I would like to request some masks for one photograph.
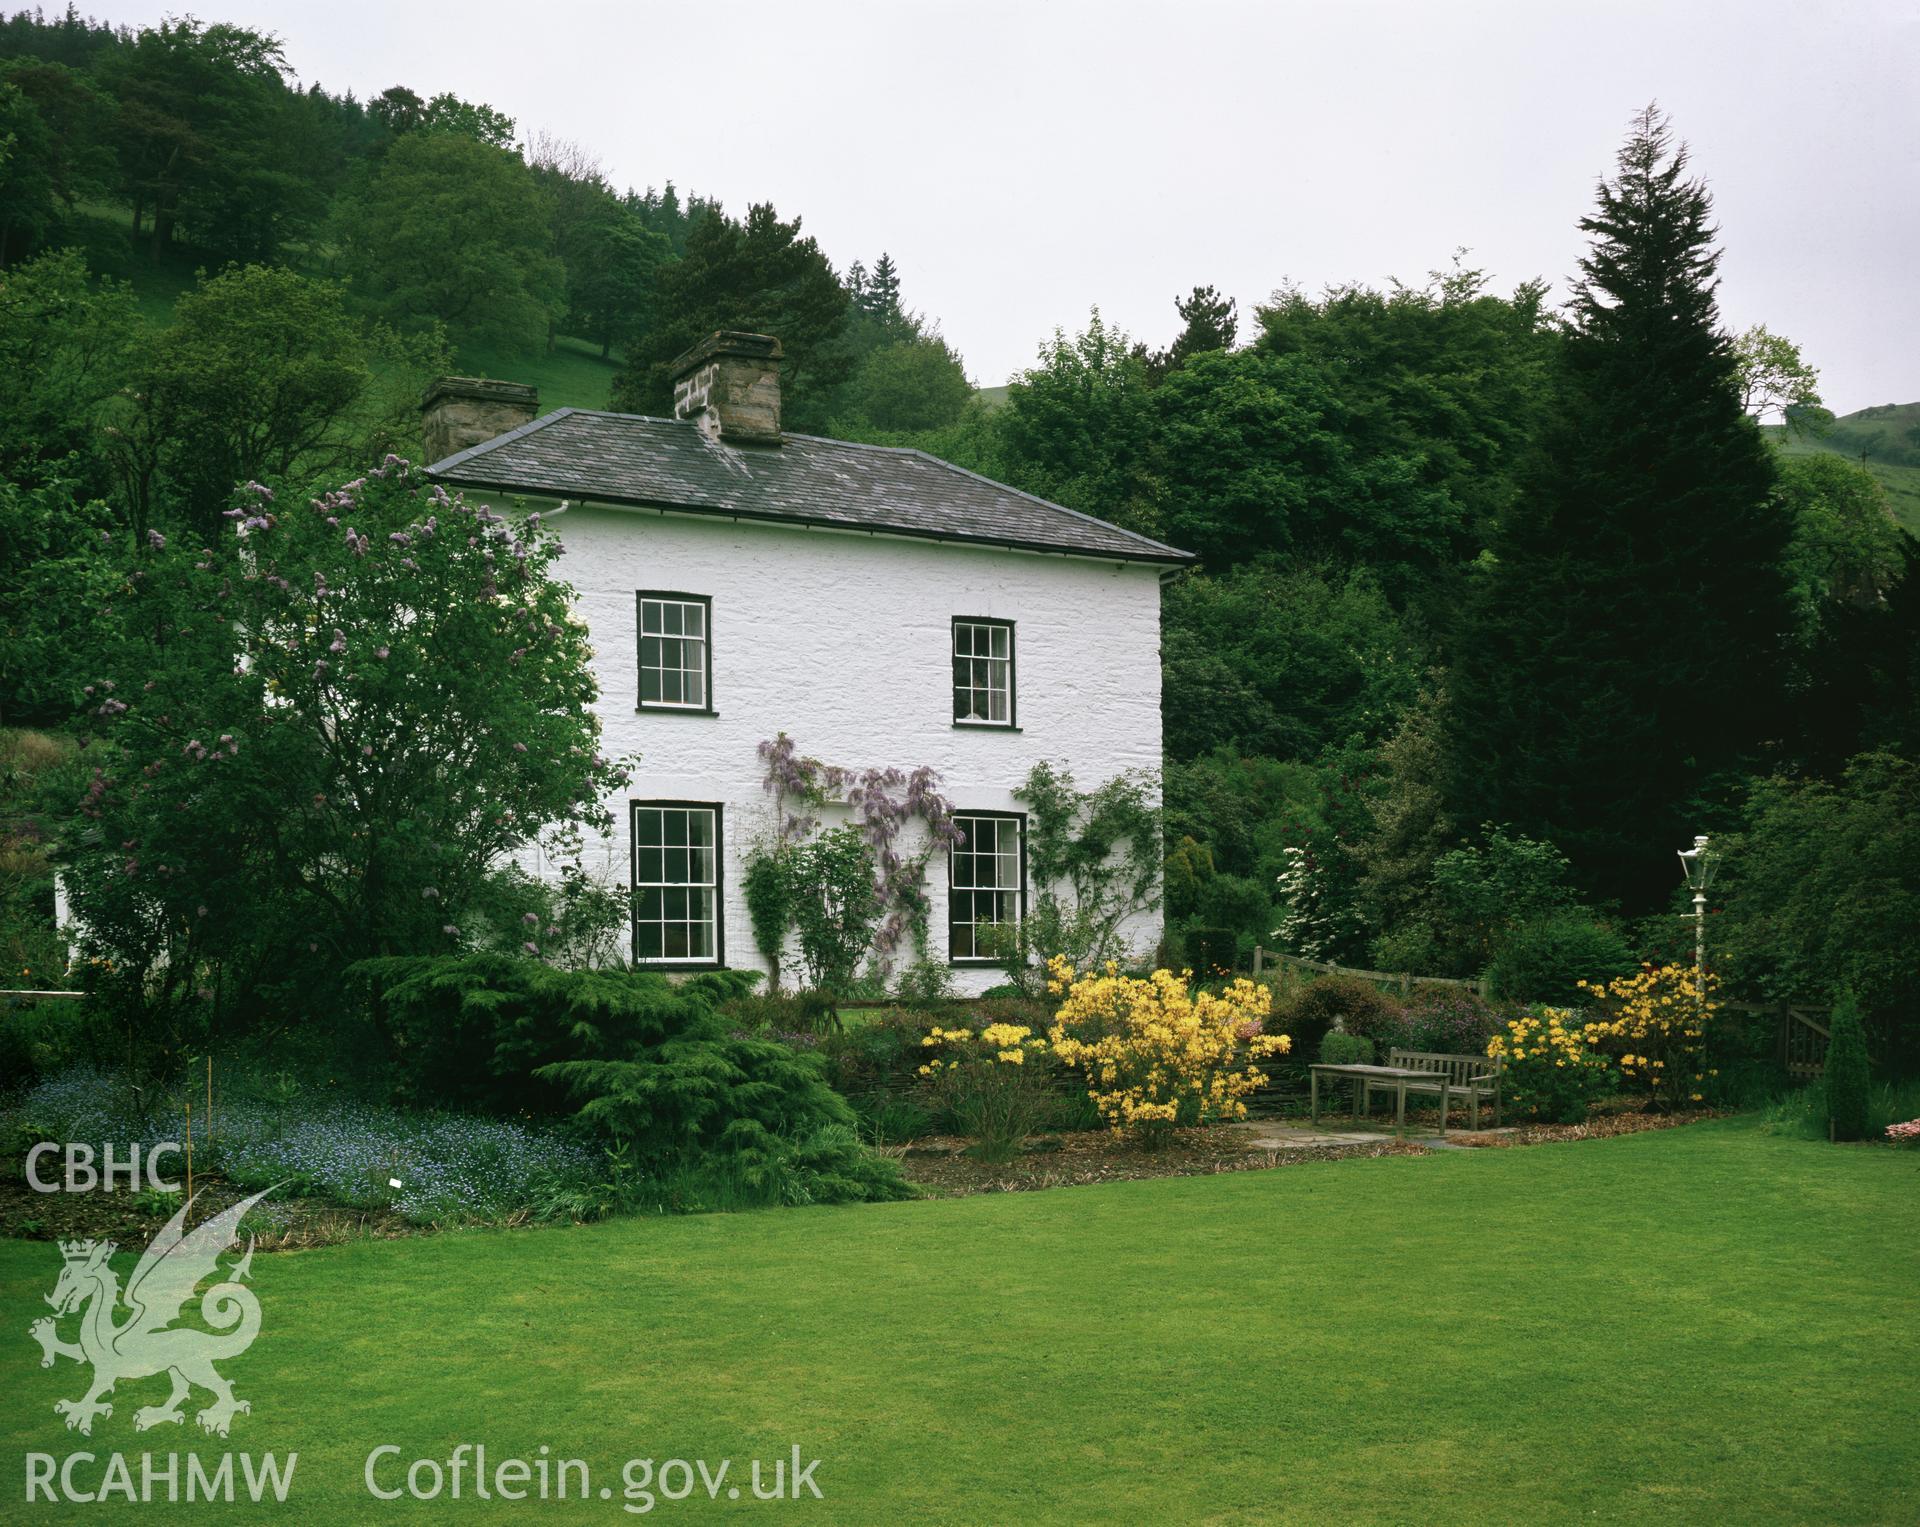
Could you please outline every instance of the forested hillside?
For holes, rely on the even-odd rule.
[[[1702,831],[1727,842],[1727,957],[1748,989],[1828,1000],[1845,984],[1885,1020],[1906,999],[1913,911],[1920,585],[1887,501],[1920,466],[1913,409],[1868,411],[1770,444],[1763,427],[1819,409],[1816,374],[1786,339],[1722,328],[1709,197],[1663,118],[1643,113],[1582,227],[1589,251],[1579,270],[1499,291],[1466,259],[1409,284],[1278,291],[1249,314],[1201,283],[1172,307],[1164,346],[1067,313],[1028,371],[983,399],[886,254],[836,267],[790,207],[732,210],[678,190],[613,186],[588,147],[543,139],[489,104],[391,86],[369,100],[294,85],[278,42],[240,26],[181,19],[135,33],[68,13],[0,21],[0,720],[65,727],[90,708],[91,648],[150,547],[223,530],[239,483],[303,497],[416,445],[420,387],[450,368],[539,384],[543,403],[667,410],[667,361],[716,327],[774,332],[785,344],[787,427],[920,446],[968,467],[1197,552],[1200,566],[1167,587],[1163,630],[1167,905],[1176,950],[1278,943],[1304,955],[1539,987],[1543,970],[1600,974],[1676,944],[1674,850]]]

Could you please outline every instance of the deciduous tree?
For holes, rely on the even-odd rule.
[[[436,335],[404,338],[350,314],[340,285],[279,268],[247,265],[207,279],[177,302],[173,322],[147,338],[132,361],[130,386],[114,411],[110,452],[126,510],[138,538],[157,517],[171,517],[210,534],[235,485],[252,480],[295,481],[328,473],[411,442],[420,388],[446,364]]]
[[[531,172],[515,154],[454,131],[415,131],[400,137],[365,187],[343,203],[335,220],[347,267],[394,322],[437,319],[457,344],[498,344],[532,351],[544,342],[550,316],[563,301],[564,268],[551,251],[550,208]]]

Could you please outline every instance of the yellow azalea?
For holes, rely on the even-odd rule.
[[[1653,1101],[1678,1104],[1687,1089],[1682,1076],[1696,1082],[1716,1073],[1705,1066],[1707,1021],[1719,1005],[1710,999],[1718,980],[1710,973],[1704,978],[1690,965],[1647,965],[1634,975],[1603,983],[1582,983],[1583,989],[1593,994],[1607,1014],[1602,1021],[1588,1023],[1583,1031],[1591,1044],[1607,1049],[1619,1048],[1619,1066],[1625,1075],[1645,1086]]]
[[[1157,1129],[1179,1122],[1185,1107],[1191,1120],[1244,1117],[1244,1098],[1268,1080],[1253,1062],[1261,1057],[1290,1051],[1290,1038],[1262,1032],[1272,1004],[1269,990],[1243,978],[1233,981],[1220,994],[1191,990],[1191,972],[1160,969],[1143,978],[1122,976],[1111,962],[1099,973],[1078,974],[1064,957],[1049,961],[1050,988],[1063,998],[1048,1034],[1053,1055],[1086,1076],[1089,1097],[1113,1131]]]

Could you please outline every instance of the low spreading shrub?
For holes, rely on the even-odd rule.
[[[1509,1020],[1502,1032],[1489,1040],[1485,1053],[1502,1061],[1501,1090],[1503,1105],[1520,1116],[1554,1123],[1578,1123],[1585,1119],[1590,1104],[1613,1086],[1614,1072],[1607,1060],[1588,1045],[1569,1010],[1544,1007]]]
[[[748,1205],[798,1205],[893,1201],[914,1196],[892,1160],[865,1149],[850,1125],[829,1124],[797,1136],[772,1135],[715,1160],[708,1169],[734,1175],[743,1190],[739,1195]]]
[[[556,1115],[571,1107],[573,1123],[588,1134],[631,1149],[635,1171],[647,1176],[723,1154],[775,1160],[834,1125],[853,1141],[854,1113],[827,1082],[823,1057],[772,1038],[742,1032],[718,1010],[748,993],[755,977],[737,972],[706,972],[674,986],[655,973],[555,970],[534,961],[486,954],[367,962],[359,973],[374,989],[403,1063],[407,1089],[413,1098]],[[865,1180],[869,1167],[850,1158],[838,1169],[845,1180]],[[872,1170],[898,1178],[889,1164]]]
[[[548,1064],[617,1057],[638,1044],[664,1041],[702,1022],[713,1023],[717,1007],[744,999],[756,977],[740,972],[710,972],[676,985],[657,973],[620,970],[562,970],[500,951],[366,961],[353,969],[390,1038],[397,1100],[416,1106],[555,1116],[568,1110],[568,1092],[555,1080],[537,1075]]]
[[[1473,1055],[1485,1054],[1486,1042],[1504,1026],[1501,1012],[1469,987],[1416,985],[1408,997],[1398,1004],[1405,1038],[1395,1041],[1404,1048],[1437,1053]]]
[[[1054,1057],[1082,1072],[1087,1091],[1111,1130],[1156,1136],[1178,1125],[1245,1117],[1244,1097],[1268,1080],[1256,1062],[1289,1051],[1290,1036],[1265,1032],[1271,1006],[1271,991],[1246,979],[1236,980],[1218,994],[1190,988],[1181,976],[1161,969],[1144,978],[1121,976],[1111,965],[1104,974],[1079,974],[1068,961],[1057,959],[1050,966],[1050,987],[1061,999],[1050,1034]]]

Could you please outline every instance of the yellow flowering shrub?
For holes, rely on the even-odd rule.
[[[1509,1020],[1502,1031],[1489,1039],[1485,1053],[1502,1061],[1501,1091],[1502,1107],[1523,1116],[1555,1123],[1576,1123],[1585,1120],[1589,1104],[1608,1090],[1613,1072],[1607,1060],[1588,1045],[1570,1010],[1544,1007]]]
[[[1605,1019],[1585,1024],[1584,1034],[1588,1042],[1616,1057],[1622,1075],[1629,1085],[1645,1092],[1651,1105],[1672,1108],[1701,1104],[1717,1070],[1707,1065],[1707,1027],[1719,1005],[1711,999],[1718,979],[1709,972],[1703,986],[1694,966],[1671,964],[1658,966],[1644,965],[1639,972],[1604,983],[1579,982],[1607,1014]]]
[[[1245,1117],[1245,1097],[1268,1080],[1256,1060],[1290,1051],[1290,1037],[1263,1032],[1272,1001],[1269,989],[1240,978],[1217,994],[1192,989],[1190,972],[1155,971],[1145,978],[1122,976],[1111,962],[1102,971],[1079,973],[1066,958],[1050,960],[1048,990],[1062,1000],[1049,1033],[1054,1057],[1083,1073],[1091,1101],[1113,1131],[1152,1134],[1179,1125]]]
[[[1045,1121],[1053,1100],[1051,1081],[1043,1072],[1047,1043],[1026,1026],[1002,1022],[978,1030],[932,1027],[920,1043],[935,1052],[917,1069],[924,1089],[936,1110],[948,1116],[959,1131],[975,1139],[969,1153],[986,1161],[1003,1162],[1020,1153],[1025,1138]]]

